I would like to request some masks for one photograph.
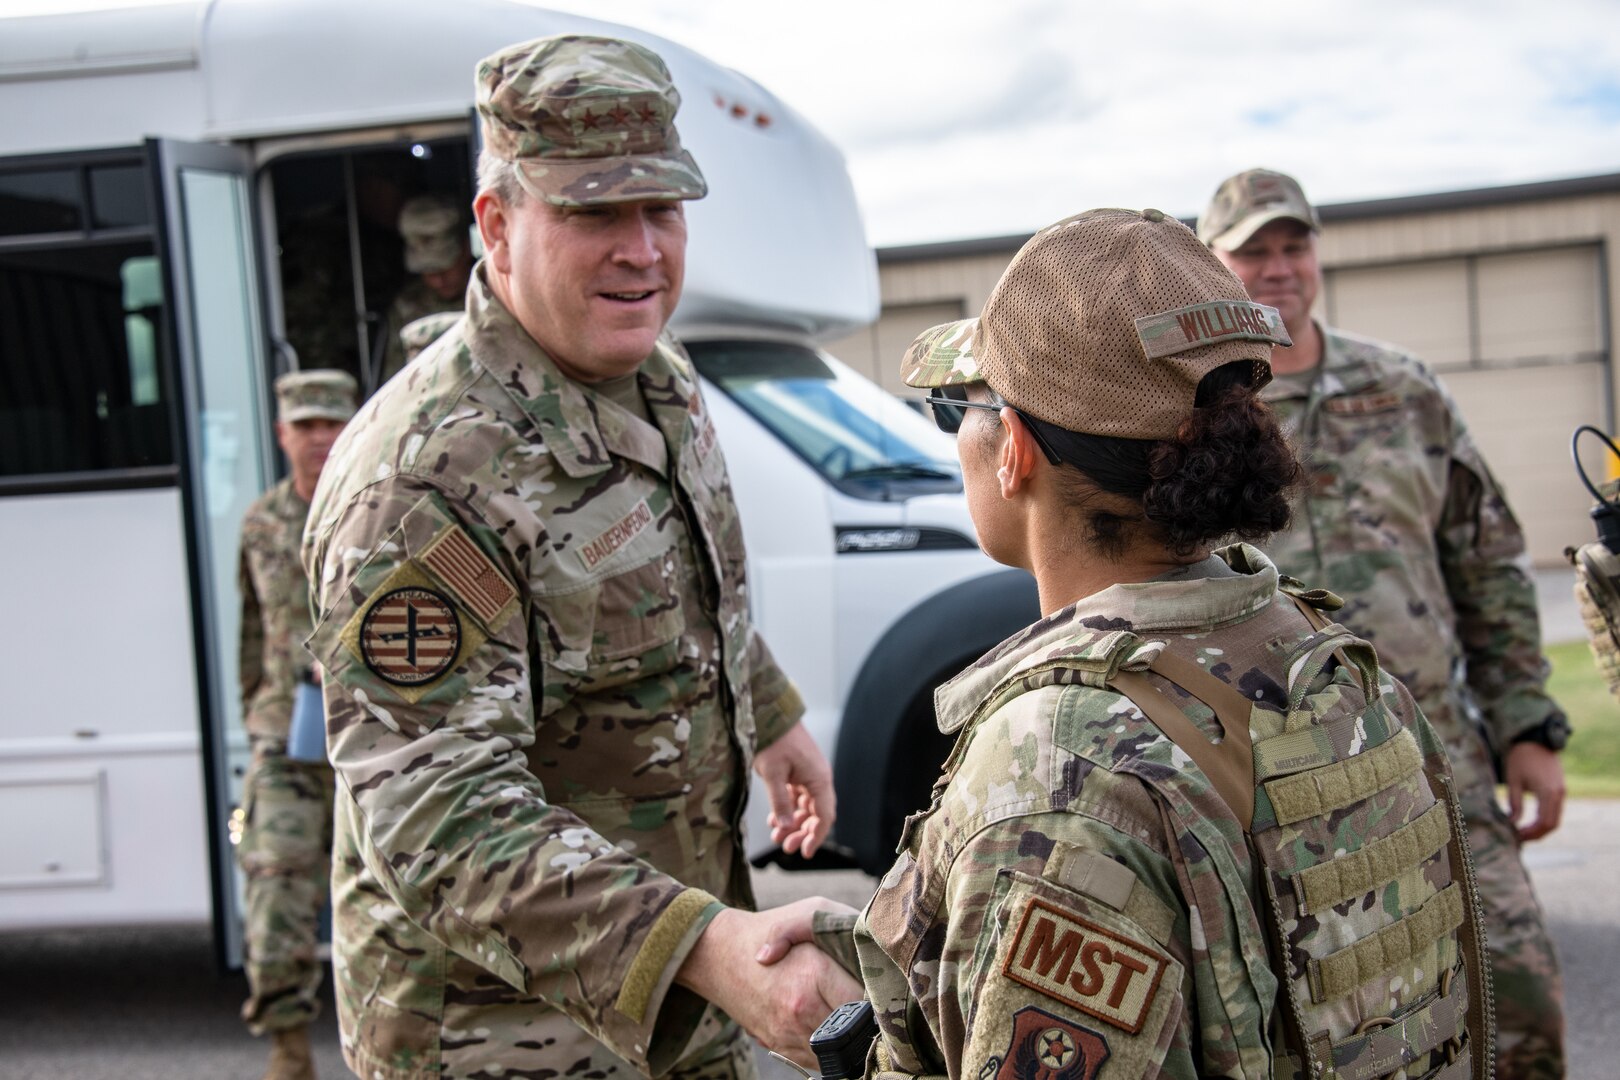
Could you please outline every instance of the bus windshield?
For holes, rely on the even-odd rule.
[[[917,411],[818,350],[785,342],[734,341],[696,341],[686,344],[698,371],[845,494],[861,499],[888,501],[925,493],[961,491],[960,470],[953,440]]]

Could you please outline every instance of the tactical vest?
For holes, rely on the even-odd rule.
[[[1600,494],[1601,500],[1590,513],[1598,527],[1598,539],[1577,548],[1565,548],[1565,554],[1575,569],[1574,592],[1595,660],[1612,693],[1620,698],[1620,556],[1614,548],[1620,548],[1620,511],[1613,502],[1615,483],[1611,481]]]
[[[1337,596],[1283,586],[1314,630],[1294,647],[1286,662],[1287,712],[1257,708],[1241,692],[1167,645],[1146,669],[1209,707],[1225,733],[1219,744],[1209,740],[1175,697],[1143,671],[1114,671],[1106,685],[1125,696],[1198,765],[1243,827],[1258,870],[1257,894],[1280,988],[1273,1041],[1276,1075],[1323,1080],[1371,1080],[1392,1076],[1444,1080],[1491,1076],[1494,1022],[1474,872],[1444,750],[1429,730],[1406,727],[1400,713],[1415,709],[1407,694],[1381,679],[1373,648],[1321,613],[1341,606]],[[1400,972],[1431,956],[1438,975],[1421,994],[1402,993]],[[1152,641],[1126,633],[1115,654],[1122,657]]]

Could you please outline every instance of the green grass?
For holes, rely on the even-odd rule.
[[[1585,641],[1573,641],[1550,646],[1545,650],[1553,668],[1548,690],[1568,713],[1573,729],[1571,741],[1562,755],[1569,795],[1573,797],[1620,797],[1620,702],[1609,692]]]

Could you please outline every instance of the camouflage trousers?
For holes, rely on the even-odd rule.
[[[1494,787],[1479,785],[1461,795],[1484,913],[1491,965],[1496,1017],[1496,1076],[1505,1080],[1554,1080],[1565,1076],[1563,990],[1557,957],[1542,913],[1521,858],[1521,847],[1512,824],[1494,798]]]
[[[317,1015],[321,970],[316,954],[319,917],[328,895],[333,808],[333,772],[327,763],[290,760],[279,747],[257,747],[244,782],[244,827],[236,856],[246,877],[244,931],[246,972],[251,992],[241,1015],[255,1035],[305,1025]]]

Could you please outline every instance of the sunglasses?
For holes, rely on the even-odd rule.
[[[1024,422],[1032,437],[1052,466],[1062,465],[1062,460],[1041,432],[1038,421],[1003,399],[993,391],[989,391],[991,400],[987,402],[968,401],[966,385],[955,384],[938,388],[925,399],[931,407],[936,426],[947,434],[958,434],[968,409],[981,409],[999,413],[1002,408],[1012,408]]]

